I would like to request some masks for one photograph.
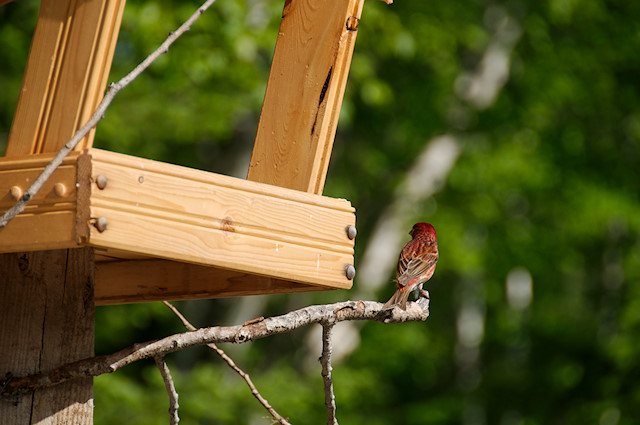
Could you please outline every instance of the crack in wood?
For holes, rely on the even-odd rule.
[[[328,87],[332,73],[333,66],[331,66],[329,70],[328,74],[325,80],[320,96],[318,104],[320,106],[322,103],[325,97]]]
[[[320,113],[320,107],[324,101],[331,77],[333,68],[333,66],[331,66],[322,88],[319,98],[318,106],[312,127],[311,131],[311,135],[313,135],[315,131],[315,127],[317,122],[319,111]]]

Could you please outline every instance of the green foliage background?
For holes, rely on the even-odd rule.
[[[386,207],[398,199],[398,190],[414,162],[432,138],[446,133],[455,136],[461,152],[435,196],[410,206],[411,216],[404,218],[407,232],[415,221],[430,221],[438,229],[441,258],[430,286],[432,315],[426,323],[388,326],[368,322],[360,327],[355,350],[333,366],[339,418],[341,424],[609,424],[640,424],[640,3],[626,0],[514,0],[398,1],[391,6],[370,0],[365,5],[324,195],[349,199],[357,209],[356,268]],[[255,133],[283,2],[270,0],[220,0],[152,68],[118,96],[97,130],[96,146],[136,155],[244,177]],[[266,398],[295,424],[325,422],[320,369],[306,329],[241,346],[225,347],[252,376]],[[184,424],[268,424],[270,420],[239,378],[203,347],[169,357],[180,396],[180,415]],[[95,380],[96,424],[167,424],[165,389],[152,361]],[[110,79],[119,79],[149,53],[198,6],[194,1],[131,0],[127,5]],[[0,152],[6,142],[37,13],[37,1],[22,0],[0,8]],[[97,308],[96,353],[110,353],[137,341],[157,338],[182,329],[169,311],[158,303]],[[230,324],[299,307],[351,298],[352,293],[340,292],[177,303],[197,325]],[[462,75],[482,68],[484,55],[505,21],[516,29],[504,85],[489,103],[481,107],[461,96]],[[508,296],[506,281],[517,278],[533,281],[533,299],[519,304]],[[374,295],[384,301],[393,291],[389,272],[388,284]]]

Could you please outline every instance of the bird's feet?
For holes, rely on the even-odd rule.
[[[421,288],[419,298],[422,297],[426,298],[426,299],[430,300],[430,295],[428,291]]]

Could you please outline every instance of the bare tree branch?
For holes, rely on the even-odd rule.
[[[261,318],[249,321],[242,325],[223,327],[211,327],[169,336],[159,340],[136,344],[113,354],[89,358],[64,365],[50,371],[22,377],[13,378],[5,385],[2,395],[9,396],[20,393],[25,393],[56,385],[73,379],[110,373],[139,360],[157,356],[163,356],[186,348],[213,343],[227,342],[242,343],[293,330],[311,324],[319,324],[328,325],[343,321],[370,320],[385,323],[399,323],[411,321],[425,321],[429,315],[429,301],[423,297],[418,300],[408,304],[406,311],[396,308],[389,310],[382,310],[383,304],[375,301],[348,301],[325,305],[313,305],[278,316],[265,319]]]
[[[169,398],[170,405],[169,407],[170,421],[170,425],[178,425],[180,419],[178,415],[178,411],[179,405],[178,400],[179,396],[177,392],[169,369],[163,357],[155,356],[155,361],[164,381],[165,385]]]
[[[237,366],[233,360],[221,349],[215,343],[210,343],[206,345],[212,349],[237,373],[243,378],[249,387],[252,394],[272,416],[276,421],[283,425],[291,425],[288,421],[276,412],[266,399],[262,396],[253,383],[249,375]],[[171,309],[182,322],[187,329],[194,332],[197,328],[192,325],[177,308],[167,301],[162,301],[166,306]]]
[[[0,216],[0,229],[6,226],[10,220],[23,211],[28,203],[36,194],[66,157],[75,147],[104,117],[106,111],[117,93],[133,81],[161,55],[167,52],[170,45],[174,42],[184,33],[190,29],[192,24],[217,0],[208,0],[176,30],[170,33],[163,43],[128,74],[116,83],[111,83],[107,92],[95,112],[91,117],[60,150],[34,182],[25,192],[15,205]]]
[[[322,354],[319,360],[322,368],[322,375],[324,383],[325,400],[325,404],[327,408],[327,425],[339,425],[336,416],[336,408],[335,397],[333,389],[331,357],[332,352],[331,339],[331,332],[334,325],[323,324],[322,338],[323,344]]]

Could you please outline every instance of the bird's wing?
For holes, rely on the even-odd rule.
[[[419,255],[411,256],[404,255],[404,250],[400,256],[398,264],[397,275],[398,284],[404,286],[408,284],[419,277],[423,277],[424,280],[428,280],[433,273],[438,257],[438,252],[428,251]]]

